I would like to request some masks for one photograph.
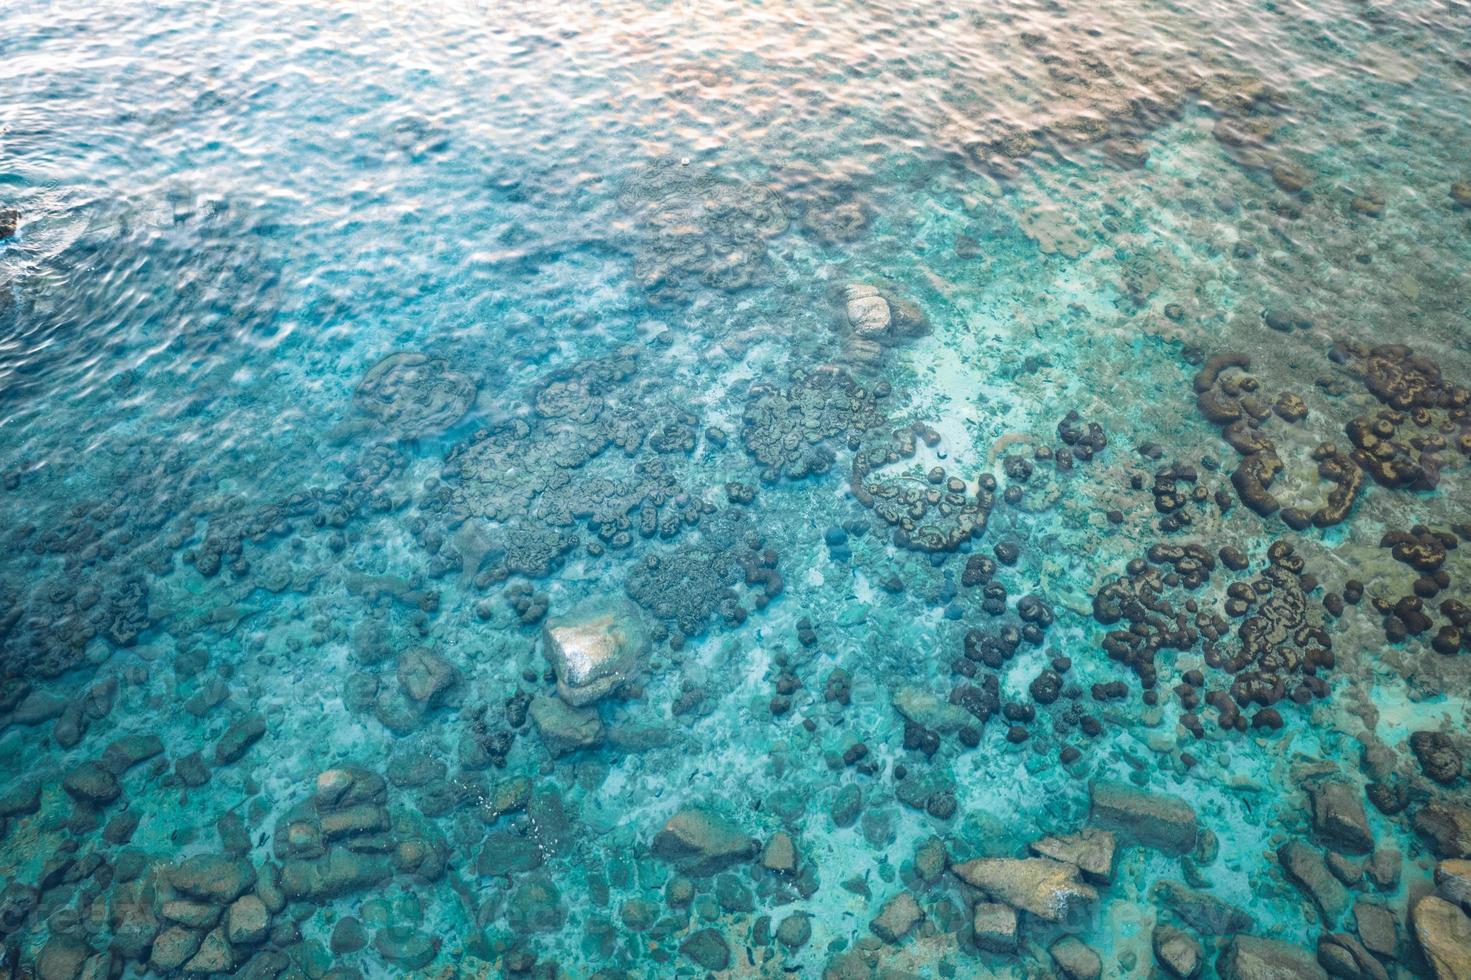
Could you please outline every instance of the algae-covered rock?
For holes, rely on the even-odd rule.
[[[708,808],[697,806],[686,806],[677,811],[654,837],[651,850],[655,856],[674,864],[687,874],[710,875],[734,864],[754,857],[760,845],[727,819]]]
[[[1438,891],[1442,897],[1460,906],[1463,910],[1471,909],[1471,861],[1458,859],[1439,861],[1435,869],[1434,878]]]
[[[1421,898],[1414,906],[1411,917],[1415,937],[1437,980],[1464,980],[1471,975],[1471,918],[1454,905],[1435,895],[1428,895]]]
[[[1399,926],[1395,913],[1385,906],[1368,900],[1358,900],[1353,908],[1355,929],[1363,945],[1380,957],[1393,957],[1398,947]]]
[[[951,870],[964,881],[1000,901],[1050,922],[1061,922],[1099,897],[1097,892],[1083,881],[1075,865],[1040,857],[1023,859],[1005,858],[980,858],[958,864]]]
[[[396,675],[404,696],[417,705],[431,708],[441,703],[449,693],[460,684],[460,671],[445,658],[425,647],[414,647],[403,652],[397,660]]]
[[[963,708],[952,704],[921,688],[910,685],[902,685],[894,689],[890,700],[894,708],[904,718],[927,729],[945,734],[953,734],[962,728],[976,723],[976,718]]]
[[[1308,951],[1284,942],[1245,935],[1238,935],[1232,938],[1217,961],[1216,967],[1221,980],[1327,980],[1327,974]]]
[[[639,608],[625,598],[597,598],[580,604],[564,614],[547,619],[543,628],[542,651],[556,673],[558,695],[570,705],[584,706],[610,694],[640,669],[648,648],[647,637]]]
[[[476,873],[485,876],[509,875],[534,870],[541,865],[543,858],[540,847],[530,838],[507,831],[494,831],[487,838],[476,863]]]
[[[1187,854],[1195,845],[1199,832],[1198,820],[1193,808],[1183,800],[1173,795],[1148,792],[1124,783],[1110,782],[1095,782],[1091,788],[1091,809],[1094,822],[1116,832],[1126,840],[1172,854]]]

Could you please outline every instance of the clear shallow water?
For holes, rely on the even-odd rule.
[[[1181,928],[1219,976],[1244,976],[1254,934],[1314,955],[1328,932],[1374,942],[1375,905],[1398,921],[1380,968],[1425,977],[1457,920],[1425,901],[1437,859],[1464,857],[1463,810],[1467,670],[1451,631],[1469,599],[1463,549],[1383,537],[1421,525],[1464,543],[1468,280],[1467,8],[1455,5],[660,5],[248,4],[224,8],[30,4],[8,10],[0,55],[0,206],[19,212],[18,233],[0,243],[0,439],[4,448],[3,748],[6,969],[279,976],[680,976],[1026,976],[1061,970],[1084,942],[1106,976],[1149,976],[1157,925]],[[972,859],[1022,857],[1042,836],[1117,830],[1118,871],[1058,924]],[[648,636],[607,696],[574,710],[552,682],[543,630],[591,599],[616,600],[627,631]],[[1184,801],[1163,838],[1106,804],[1111,780]],[[1392,468],[1350,458],[1352,421],[1398,407]],[[1169,611],[1139,616],[1131,654],[1118,581],[1146,583],[1151,568]],[[975,911],[1021,906],[1015,952],[976,934]],[[1169,880],[1249,912],[1207,922]],[[1275,510],[1244,479],[1276,458]],[[1349,831],[1311,807],[1346,786]]]

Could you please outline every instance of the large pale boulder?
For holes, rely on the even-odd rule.
[[[587,705],[609,694],[639,670],[648,647],[648,641],[639,610],[633,603],[621,598],[600,598],[581,603],[562,615],[549,618],[544,625],[542,641],[543,653],[556,672],[558,693],[563,700],[576,707]]]
[[[956,865],[952,870],[964,881],[1002,902],[1051,922],[1060,922],[1069,918],[1074,910],[1098,899],[1097,891],[1081,880],[1078,866],[1046,858],[979,858]]]
[[[1426,895],[1413,908],[1412,919],[1415,936],[1436,980],[1464,980],[1471,975],[1471,919],[1453,904],[1435,895]]]

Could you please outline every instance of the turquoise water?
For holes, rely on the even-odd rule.
[[[1471,265],[1471,9],[1462,4],[1198,3],[528,3],[248,0],[233,4],[31,3],[0,6],[0,815],[0,976],[613,977],[1471,977],[1471,809],[1464,763],[1471,682]]]

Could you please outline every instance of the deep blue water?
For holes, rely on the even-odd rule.
[[[0,6],[0,976],[497,977],[1073,977],[1222,976],[1471,977],[1471,800],[1467,796],[1471,542],[1471,8],[1462,3],[652,3],[32,3]],[[617,647],[589,680],[558,655],[576,625]],[[1045,838],[1074,836],[1116,857],[1112,872]]]

